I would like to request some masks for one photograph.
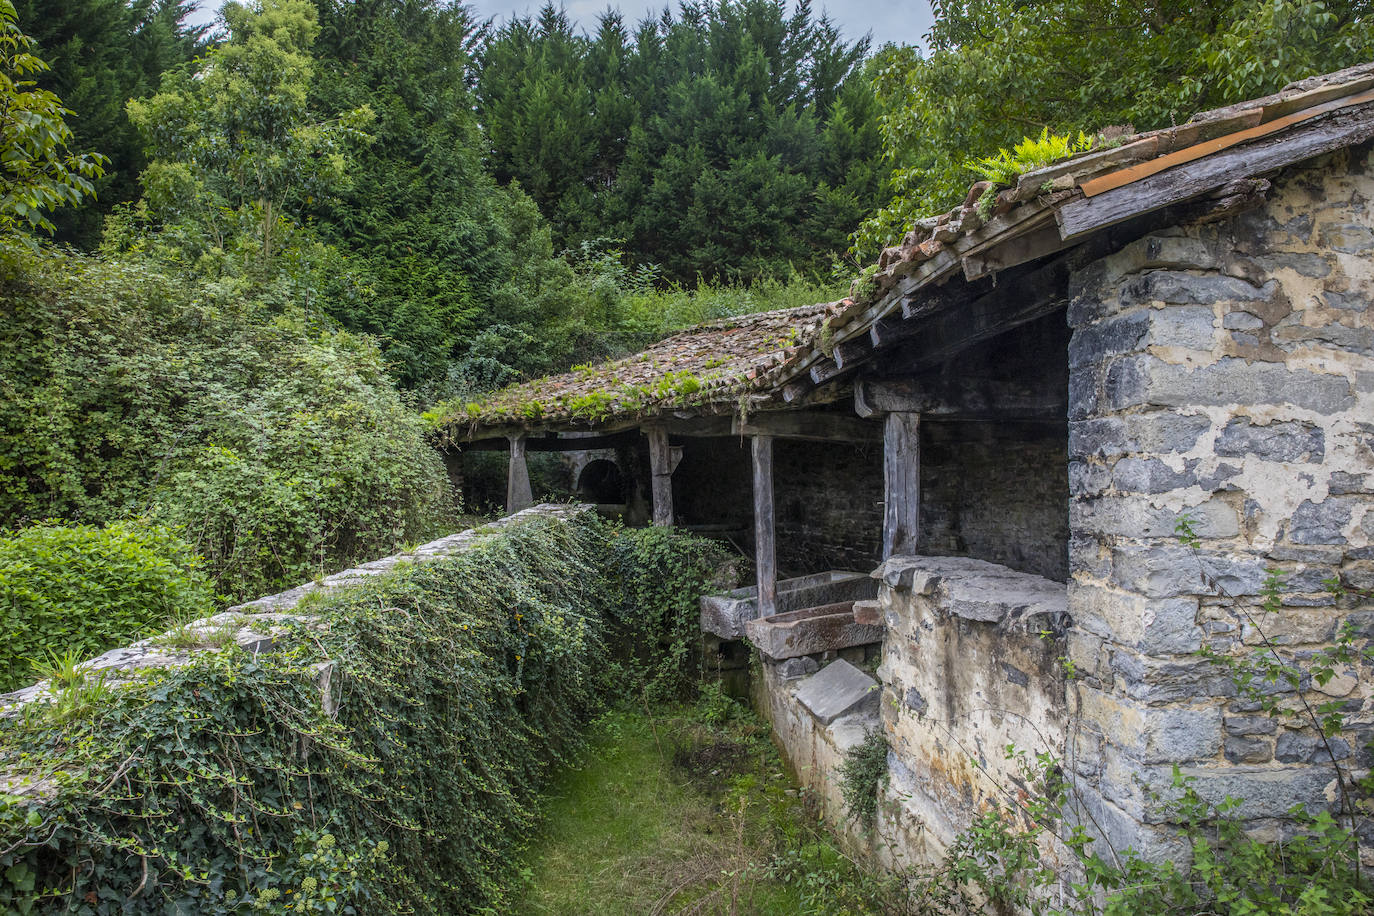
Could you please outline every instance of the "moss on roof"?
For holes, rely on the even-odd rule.
[[[590,426],[614,418],[644,417],[671,410],[692,409],[707,413],[731,410],[753,393],[766,394],[773,379],[822,336],[825,318],[849,302],[845,300],[741,316],[702,324],[673,335],[636,354],[594,366],[577,366],[570,372],[514,385],[451,410],[438,421],[454,439],[468,439],[494,427],[532,427],[545,424]]]

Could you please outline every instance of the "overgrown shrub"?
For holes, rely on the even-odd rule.
[[[868,733],[862,742],[848,750],[838,769],[842,798],[848,815],[866,827],[872,825],[876,816],[879,793],[888,780],[888,745],[885,734],[879,729]]]
[[[0,801],[0,908],[28,912],[329,912],[379,914],[499,911],[516,876],[511,856],[537,815],[536,793],[551,766],[578,749],[587,719],[624,691],[610,635],[657,625],[673,611],[641,602],[671,598],[673,609],[685,606],[681,595],[642,585],[660,569],[686,569],[700,562],[701,545],[682,535],[646,540],[591,517],[571,522],[538,519],[494,535],[463,555],[397,570],[315,606],[325,626],[297,631],[256,657],[238,650],[202,654],[190,667],[146,672],[90,714],[61,721],[41,708],[0,724],[0,759],[8,777],[46,787],[35,797]],[[683,591],[699,592],[704,584],[684,572],[672,580]],[[321,671],[332,709],[321,702]]]
[[[17,527],[36,519],[56,517],[96,524],[144,513],[181,526],[223,592],[248,599],[354,561],[387,553],[436,529],[452,506],[440,458],[424,441],[422,425],[400,401],[374,342],[332,329],[326,320],[246,299],[230,285],[188,283],[135,260],[119,263],[57,252],[10,251],[0,255],[0,308],[8,317],[0,327],[0,526]]]
[[[29,660],[43,661],[49,653],[75,652],[87,657],[132,641],[180,615],[197,616],[208,612],[215,596],[198,558],[173,530],[160,525],[126,522],[103,526],[44,524],[0,537],[0,692],[16,689],[34,681]]]
[[[723,573],[726,551],[717,543],[687,536],[674,528],[654,527],[626,530],[612,543],[613,565],[623,598],[612,619],[610,634],[618,659],[618,681],[638,687],[646,701],[655,702],[684,697],[700,680],[700,632],[699,598],[709,577]]]

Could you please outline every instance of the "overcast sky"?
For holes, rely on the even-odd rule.
[[[851,40],[868,33],[875,48],[885,43],[919,44],[932,21],[933,14],[928,0],[888,0],[882,3],[871,0],[812,0],[817,14],[823,9],[841,29],[846,38]],[[480,18],[493,17],[498,23],[515,15],[536,14],[543,0],[473,0],[469,4]],[[563,6],[570,17],[579,23],[584,31],[590,32],[595,29],[598,14],[607,8],[607,0],[565,0]],[[624,0],[616,4],[631,27],[647,13],[657,16],[665,6],[662,0]],[[218,0],[201,0],[198,21],[212,20],[219,5]]]

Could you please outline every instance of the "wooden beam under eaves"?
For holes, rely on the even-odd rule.
[[[754,436],[764,435],[776,438],[815,441],[862,443],[876,443],[882,440],[881,424],[864,420],[846,413],[831,411],[784,410],[759,412],[749,416],[742,422],[736,419],[733,435]]]
[[[1255,176],[1374,138],[1374,91],[1365,103],[1321,115],[1290,131],[1269,134],[1249,143],[1227,149],[1080,200],[1067,202],[1055,214],[1062,239],[1073,240],[1110,226],[1208,192],[1238,178]]]
[[[1329,112],[1374,101],[1374,91],[1366,91],[1326,101],[1247,128],[1202,142],[1086,181],[1081,186],[1083,193],[1089,198],[1140,180],[1173,167],[1197,160],[1229,148],[1279,131]]]

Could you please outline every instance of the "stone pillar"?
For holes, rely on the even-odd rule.
[[[508,482],[506,508],[508,514],[527,508],[534,504],[526,460],[525,437],[521,435],[508,435],[509,450]]]

